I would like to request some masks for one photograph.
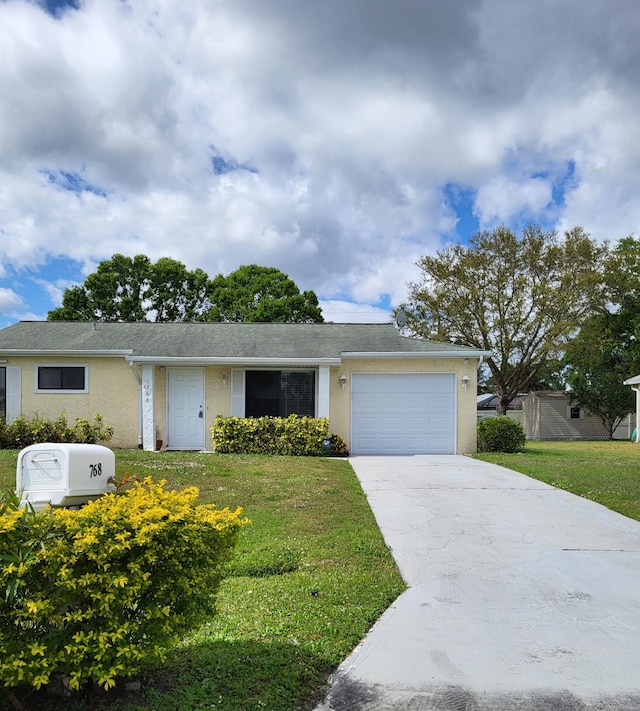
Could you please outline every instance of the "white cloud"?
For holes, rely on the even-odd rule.
[[[366,304],[360,304],[352,302],[335,300],[319,301],[325,321],[329,322],[352,323],[390,323],[392,314],[390,309],[377,308]]]
[[[8,314],[19,310],[24,307],[24,302],[21,296],[11,289],[0,287],[0,314]]]
[[[532,216],[542,214],[549,205],[552,198],[552,186],[548,180],[541,178],[534,178],[517,181],[504,177],[498,177],[486,183],[478,190],[475,209],[482,228],[490,228],[499,224],[508,224],[515,217],[522,213]]]
[[[173,257],[214,274],[254,262],[283,269],[304,289],[314,289],[324,300],[376,304],[401,302],[418,258],[455,236],[456,217],[443,201],[443,185],[458,184],[476,193],[476,213],[482,225],[543,217],[562,228],[579,224],[599,238],[617,238],[640,229],[640,210],[636,198],[640,160],[639,15],[635,0],[576,0],[515,3],[510,0],[472,0],[466,3],[426,3],[421,0],[332,0],[303,4],[282,0],[191,0],[138,0],[134,3],[91,0],[55,19],[27,0],[0,1],[0,41],[5,59],[0,84],[0,262],[10,268],[31,270],[33,276],[53,258],[72,258],[87,273],[115,252]],[[211,161],[214,156],[247,168],[216,174]],[[574,168],[565,196],[558,194],[570,163]]]

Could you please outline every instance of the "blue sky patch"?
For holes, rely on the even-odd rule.
[[[48,177],[49,182],[61,187],[62,189],[77,193],[89,192],[102,197],[106,197],[107,193],[105,190],[88,182],[79,174],[75,172],[69,172],[61,170],[55,171],[45,169],[40,172]]]
[[[480,230],[479,222],[474,213],[474,207],[476,194],[475,190],[469,187],[453,183],[448,183],[443,190],[446,205],[455,213],[458,219],[456,226],[456,234],[460,241],[465,243],[475,234]]]
[[[39,4],[47,13],[56,18],[60,17],[68,10],[80,10],[80,0],[39,0]]]
[[[560,207],[565,205],[565,193],[575,188],[577,180],[576,175],[576,168],[575,161],[569,160],[566,164],[565,172],[553,181],[552,188],[552,198],[553,202],[556,206]]]
[[[219,155],[213,148],[215,154],[211,159],[212,168],[215,175],[221,175],[238,170],[245,170],[251,173],[257,174],[258,170],[250,165],[239,163],[233,158],[226,159]]]

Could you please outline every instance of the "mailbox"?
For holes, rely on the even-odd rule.
[[[29,502],[37,511],[48,505],[59,507],[70,507],[82,505],[104,494],[115,490],[115,485],[109,480],[115,477],[115,455],[109,448],[99,445],[72,443],[41,443],[26,447],[19,454],[17,463],[16,490],[21,499],[21,506]]]

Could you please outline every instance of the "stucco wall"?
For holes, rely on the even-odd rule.
[[[457,429],[456,454],[473,453],[477,450],[477,421],[476,417],[477,389],[477,359],[425,358],[399,359],[350,359],[344,360],[342,367],[332,367],[330,377],[330,423],[331,431],[338,434],[350,444],[350,402],[351,398],[350,387],[353,373],[363,372],[428,373],[456,373],[456,405]],[[344,374],[348,378],[343,392],[338,378]],[[465,374],[470,378],[465,391],[461,384],[461,380]]]
[[[24,417],[31,419],[36,416],[45,419],[55,419],[63,412],[72,424],[76,418],[90,419],[96,414],[102,414],[105,424],[114,427],[114,436],[108,445],[116,447],[136,447],[138,443],[138,385],[134,375],[124,359],[114,358],[62,358],[48,357],[38,358],[17,357],[10,359],[9,365],[21,367],[21,412]],[[88,393],[36,393],[36,365],[59,364],[88,365]]]
[[[71,423],[78,417],[89,418],[98,413],[102,415],[106,424],[114,427],[114,437],[108,444],[113,447],[134,448],[138,446],[140,429],[139,412],[139,383],[129,364],[122,358],[43,358],[17,357],[10,359],[9,365],[20,367],[22,371],[21,386],[21,409],[23,416],[30,419],[36,416],[52,419],[64,412]],[[456,407],[457,427],[456,453],[476,452],[476,414],[477,360],[426,358],[398,359],[372,359],[346,359],[341,367],[330,367],[330,429],[350,443],[351,384],[352,374],[359,372],[413,372],[456,373]],[[35,365],[45,363],[88,364],[88,393],[35,393]],[[205,449],[211,446],[211,427],[217,415],[229,416],[231,412],[231,368],[208,366],[205,370]],[[167,413],[167,367],[156,366],[154,370],[154,389],[155,421],[158,437],[167,443],[166,421]],[[468,375],[469,381],[465,392],[461,385],[462,375]],[[338,378],[344,374],[348,380],[343,391]],[[227,371],[227,382],[223,383],[222,372]]]
[[[205,449],[212,449],[211,433],[211,429],[216,416],[220,415],[227,417],[231,415],[231,368],[227,367],[207,367],[205,371],[205,408],[206,418],[205,441]],[[223,381],[223,372],[226,372],[226,385]]]

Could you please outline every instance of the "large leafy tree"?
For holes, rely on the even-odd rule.
[[[227,276],[219,275],[212,281],[202,269],[188,270],[184,264],[166,256],[153,263],[143,254],[132,258],[116,253],[110,259],[100,262],[95,272],[89,275],[83,283],[65,290],[61,307],[49,311],[48,320],[88,321],[216,321],[319,322],[324,320],[314,291],[301,292],[294,282],[278,269],[253,265],[243,266]]]
[[[608,251],[606,246],[599,246],[580,228],[574,228],[561,238],[536,226],[529,226],[518,236],[508,228],[502,227],[476,234],[467,245],[455,244],[420,260],[421,280],[409,285],[409,302],[401,308],[407,313],[407,328],[415,335],[492,351],[486,361],[499,402],[498,413],[505,413],[509,402],[519,393],[527,390],[563,352],[565,344],[577,331],[580,324],[603,300],[603,262]]]
[[[212,307],[208,316],[209,320],[225,322],[286,322],[303,323],[322,322],[323,318],[316,294],[312,291],[301,292],[295,283],[286,274],[275,268],[252,265],[243,265],[227,276],[219,275],[214,279],[211,294]]]
[[[145,321],[146,310],[143,304],[146,297],[147,285],[151,268],[151,261],[145,255],[137,255],[133,258],[115,253],[111,259],[100,262],[95,272],[89,275],[83,284],[66,289],[63,295],[62,306],[48,312],[48,320],[91,321]]]
[[[189,271],[181,262],[165,257],[160,259],[154,264],[145,255],[137,255],[133,258],[115,253],[111,259],[100,262],[95,272],[89,275],[83,284],[72,287],[64,291],[62,306],[49,312],[47,320],[98,321],[192,321],[203,317],[210,307],[208,296],[210,289],[210,280],[202,270]]]
[[[565,355],[566,371],[572,401],[589,412],[599,417],[612,439],[615,431],[634,406],[635,396],[631,389],[623,384],[624,380],[640,371],[640,354],[638,346],[630,347],[625,341],[624,334],[628,326],[623,315],[604,312],[589,317],[583,324],[578,335],[568,344]]]
[[[573,399],[577,404],[600,418],[612,437],[619,424],[634,407],[634,394],[628,386],[622,385],[625,380],[640,373],[640,240],[626,236],[618,242],[608,256],[605,265],[605,283],[607,291],[607,301],[603,308],[584,322],[577,336],[568,344],[564,359],[568,381]]]

